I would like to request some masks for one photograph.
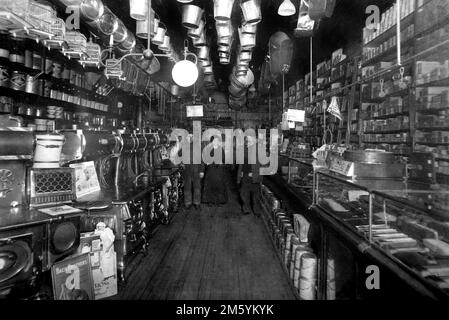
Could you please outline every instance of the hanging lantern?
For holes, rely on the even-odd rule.
[[[68,48],[66,49],[63,48],[63,54],[69,56],[67,57],[79,59],[83,57],[86,52],[87,42],[87,40],[85,36],[81,33],[77,31],[67,31],[65,35],[65,40],[67,44]]]
[[[122,64],[119,60],[114,58],[106,59],[105,66],[104,74],[109,80],[110,78],[115,79],[122,79],[123,73],[122,68]]]
[[[188,34],[188,36],[192,38],[193,39],[200,38],[204,31],[205,24],[204,20],[201,20],[199,24],[198,28],[193,29],[189,29]]]
[[[243,13],[243,17],[245,22],[245,24],[255,24],[259,23],[262,19],[261,9],[259,0],[242,0],[240,4]]]
[[[215,20],[228,21],[229,21],[231,16],[234,2],[234,0],[214,0],[214,16]]]
[[[52,49],[62,49],[65,39],[66,26],[64,20],[63,20],[59,18],[55,18],[50,26],[50,32],[54,35],[51,39],[47,39],[43,41],[44,46],[45,46]]]
[[[147,16],[148,8],[148,0],[129,0],[130,10],[130,15],[133,19],[137,20],[142,21],[146,20]]]
[[[198,60],[196,56],[188,51],[188,43],[186,39],[185,43],[184,54],[184,60],[177,62],[174,66],[172,70],[172,78],[176,84],[182,87],[189,87],[193,85],[197,81],[199,73],[198,71],[197,64]],[[188,55],[192,55],[196,58],[195,63],[186,59]]]
[[[205,46],[203,46],[199,48],[198,57],[199,60],[208,60],[209,58],[209,47]]]
[[[90,39],[86,46],[86,53],[84,57],[80,62],[83,66],[92,67],[97,67],[100,65],[101,53],[101,49],[100,45],[93,42],[92,43],[92,39]]]
[[[204,11],[200,7],[193,5],[184,5],[182,9],[183,10],[182,17],[182,23],[184,27],[192,29],[195,29],[199,27],[202,16]]]

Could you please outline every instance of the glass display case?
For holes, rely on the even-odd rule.
[[[313,187],[314,171],[312,163],[314,159],[308,158],[295,158],[285,155],[280,155],[280,160],[281,176],[290,186],[294,188],[294,191],[298,192],[306,202],[313,203]]]
[[[405,181],[392,183],[386,180],[381,183],[369,183],[365,181],[349,181],[329,173],[317,172],[314,185],[315,197],[315,205],[333,219],[341,228],[339,234],[344,237],[351,237],[359,250],[372,256],[380,263],[388,266],[389,270],[399,274],[398,278],[409,277],[408,283],[412,286],[429,292],[439,297],[449,297],[449,212],[439,209],[449,198],[449,191],[427,189],[422,185],[407,184]],[[341,250],[329,250],[329,257],[336,253],[341,255]],[[342,266],[335,262],[334,268],[341,270]],[[390,185],[391,189],[384,187]],[[348,278],[349,282],[354,278]]]

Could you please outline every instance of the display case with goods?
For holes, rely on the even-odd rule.
[[[449,251],[447,222],[449,217],[446,213],[449,193],[442,191],[434,191],[420,184],[408,183],[398,180],[381,180],[375,181],[368,179],[352,182],[332,173],[317,172],[315,180],[316,207],[330,217],[335,228],[342,228],[347,231],[339,235],[349,239],[360,248],[363,253],[364,259],[375,261],[396,275],[397,279],[393,276],[390,281],[398,282],[398,278],[407,279],[401,286],[408,285],[420,295],[433,298],[448,298],[449,294],[448,278],[449,266],[447,262],[447,256]],[[337,274],[346,263],[340,262],[333,265]],[[344,252],[339,250],[332,253],[339,255]],[[347,278],[349,282],[357,280]]]

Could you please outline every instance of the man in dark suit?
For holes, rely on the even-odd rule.
[[[201,198],[202,200],[201,191],[202,187],[201,184],[201,180],[204,176],[205,167],[203,163],[198,164],[194,164],[194,157],[192,148],[190,148],[190,159],[189,163],[184,163],[183,177],[184,185],[184,201],[186,209],[190,209],[192,207],[192,203],[196,210],[201,208]],[[191,142],[191,136],[187,139]],[[179,155],[182,156],[182,149]],[[189,146],[192,147],[192,142]]]

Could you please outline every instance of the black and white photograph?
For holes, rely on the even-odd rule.
[[[408,313],[425,302],[449,301],[449,0],[0,0],[0,304],[33,302],[36,307],[52,300],[56,309],[61,300],[91,300],[79,303],[100,311],[127,310],[127,317],[154,310],[168,318],[285,318],[291,312],[305,316],[307,307],[315,315],[341,307],[343,314],[358,303],[369,302],[373,312],[394,308]],[[86,318],[90,310],[75,307]]]

